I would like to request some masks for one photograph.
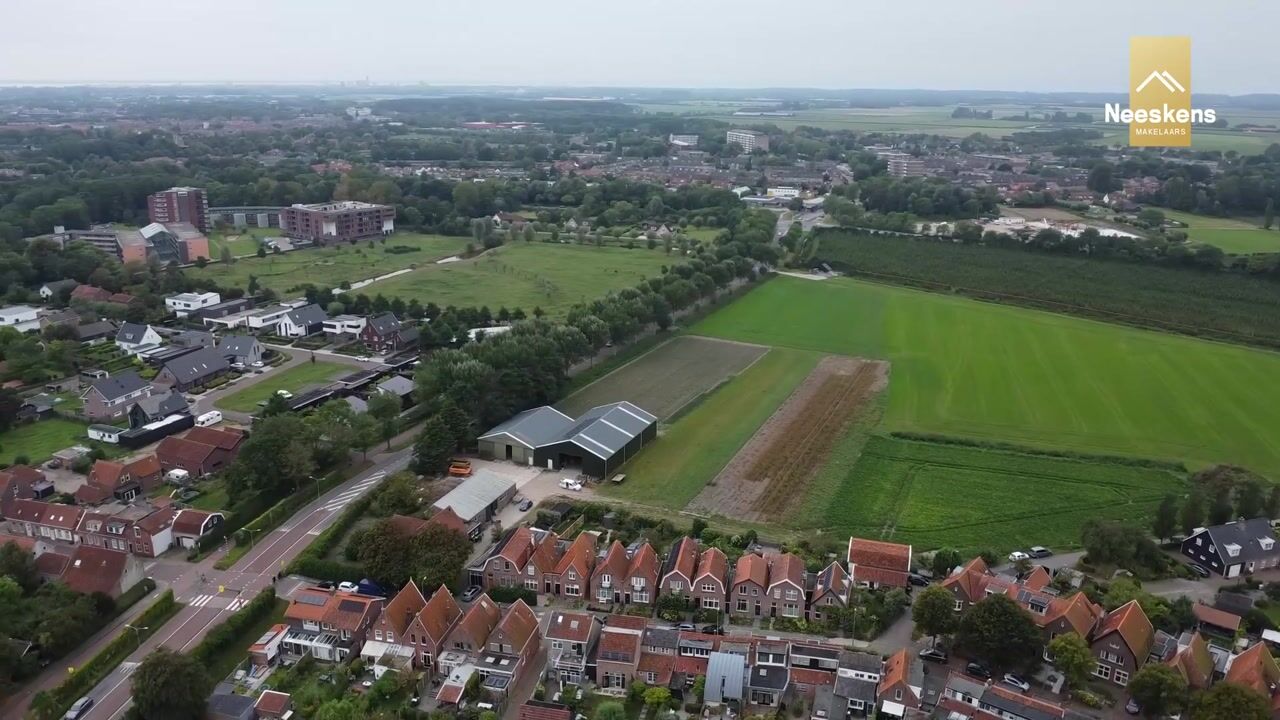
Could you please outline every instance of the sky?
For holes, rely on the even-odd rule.
[[[1280,92],[1280,55],[1274,51],[1280,4],[1272,0],[1053,0],[809,0],[795,4],[768,0],[295,0],[0,0],[0,84],[227,82],[330,83],[360,81],[387,84],[745,88],[768,87],[954,89],[1125,92],[1130,35],[1191,35],[1193,50],[1193,90],[1204,93]]]

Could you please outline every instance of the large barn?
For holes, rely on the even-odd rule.
[[[481,456],[551,469],[575,469],[588,476],[603,478],[616,470],[657,435],[657,417],[629,402],[623,401],[592,408],[575,419],[546,405],[520,413],[481,436],[478,441]]]

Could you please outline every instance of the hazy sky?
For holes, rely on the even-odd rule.
[[[1280,92],[1280,54],[1275,51],[1275,32],[1280,26],[1280,3],[1273,0],[813,0],[786,2],[755,0],[62,0],[0,0],[0,82],[331,82],[369,79],[376,83],[721,87],[803,86],[807,87],[1126,91],[1128,37],[1135,34],[1191,34],[1193,43],[1193,90],[1207,93]]]

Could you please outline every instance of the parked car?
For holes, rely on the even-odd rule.
[[[261,361],[255,361],[250,365],[254,368],[262,368],[265,364]]]
[[[55,457],[49,460],[45,465],[46,468],[52,469],[56,469],[61,468],[63,463],[61,459]]]
[[[286,400],[290,399],[294,396],[289,390],[278,389],[275,394],[281,397]]]
[[[936,647],[928,647],[921,650],[917,655],[923,660],[940,663],[945,663],[949,660],[946,652]]]
[[[683,631],[692,632],[696,631],[696,626],[692,623],[684,622],[686,623],[681,623],[676,626],[676,629]]]
[[[1030,559],[1030,557],[1027,553],[1020,551],[1014,551],[1009,554],[1008,559],[1009,563],[1014,563]]]
[[[86,715],[93,706],[95,702],[92,698],[87,696],[79,698],[64,715],[64,720],[78,720]]]
[[[1188,566],[1195,574],[1202,578],[1209,578],[1211,574],[1208,568],[1205,568],[1204,566],[1194,562],[1189,562]]]
[[[724,634],[724,628],[718,625],[706,625],[701,628],[701,632],[705,634],[722,635]]]
[[[477,542],[481,540],[482,534],[482,529],[479,525],[470,531],[468,535],[469,539],[473,542]]]
[[[338,584],[337,589],[340,591],[353,593],[358,591],[359,587],[357,583],[349,581],[343,581]]]
[[[1125,712],[1130,715],[1137,715],[1141,713],[1142,707],[1134,698],[1130,697],[1125,706]]]
[[[571,478],[562,478],[559,484],[559,488],[575,491],[581,491],[583,487],[582,483]]]
[[[475,599],[481,592],[481,587],[477,586],[470,586],[461,596],[461,600],[464,602],[469,602]]]
[[[332,581],[326,581],[319,582],[317,586],[322,589],[334,589],[336,584]]]
[[[974,677],[982,679],[990,679],[992,676],[990,670],[983,664],[976,662],[971,662],[966,665],[965,672]]]
[[[910,584],[919,587],[927,587],[930,583],[930,579],[914,572],[908,575]]]
[[[1048,557],[1053,555],[1053,552],[1048,548],[1041,546],[1034,546],[1029,549],[1029,554],[1031,558],[1036,558],[1036,559]]]
[[[1017,689],[1021,692],[1025,693],[1030,691],[1031,687],[1029,683],[1018,675],[1013,673],[1006,673],[1002,679],[1003,684]]]
[[[518,505],[518,509],[522,512],[526,512],[533,507],[533,503],[530,499],[525,499]]]

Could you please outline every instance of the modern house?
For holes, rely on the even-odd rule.
[[[518,414],[478,438],[480,456],[490,459],[506,459],[517,463],[553,469],[576,469],[586,475],[602,478],[615,470],[657,436],[657,417],[631,403],[624,401],[592,408],[574,419],[548,406],[532,409]]]
[[[363,316],[343,314],[327,318],[322,325],[322,331],[327,339],[333,342],[340,342],[344,343],[351,342],[360,336],[367,323],[367,318]]]
[[[556,611],[552,613],[547,625],[545,637],[550,646],[547,665],[547,675],[561,684],[581,684],[589,680],[588,661],[596,647],[602,623],[590,613]]]
[[[189,413],[189,405],[185,397],[180,393],[171,391],[160,393],[154,393],[137,399],[130,407],[128,413],[129,428],[136,429],[173,415]]]
[[[31,306],[19,305],[17,306],[8,306],[0,308],[0,327],[10,327],[20,332],[32,332],[40,330],[39,315],[39,309]]]
[[[84,415],[91,420],[97,422],[114,421],[126,415],[133,403],[152,394],[152,385],[142,378],[136,371],[127,370],[118,374],[96,380],[82,393]]]
[[[125,322],[120,328],[115,339],[115,343],[121,350],[130,355],[136,356],[142,351],[159,347],[163,341],[158,332],[149,325]]]
[[[219,350],[212,348],[202,348],[166,362],[154,380],[155,385],[161,385],[183,392],[205,384],[228,373],[231,366]]]
[[[215,306],[222,302],[220,294],[215,292],[205,292],[201,293],[180,293],[165,298],[165,306],[179,318],[186,317],[199,310]]]
[[[1198,528],[1181,543],[1181,553],[1226,579],[1280,566],[1280,549],[1277,545],[1274,531],[1269,520],[1264,517],[1248,520],[1239,520],[1207,528]]]
[[[394,220],[396,212],[394,207],[355,201],[335,201],[330,203],[310,204],[297,204],[283,209],[280,216],[280,226],[287,237],[305,243],[324,244],[352,243],[361,239],[391,235],[394,231]]]
[[[263,355],[263,347],[256,337],[249,335],[224,335],[217,345],[217,350],[232,366],[248,367],[262,361]]]
[[[286,313],[280,318],[276,333],[281,336],[295,338],[308,336],[320,332],[327,317],[326,311],[317,304],[313,303],[293,309]]]

